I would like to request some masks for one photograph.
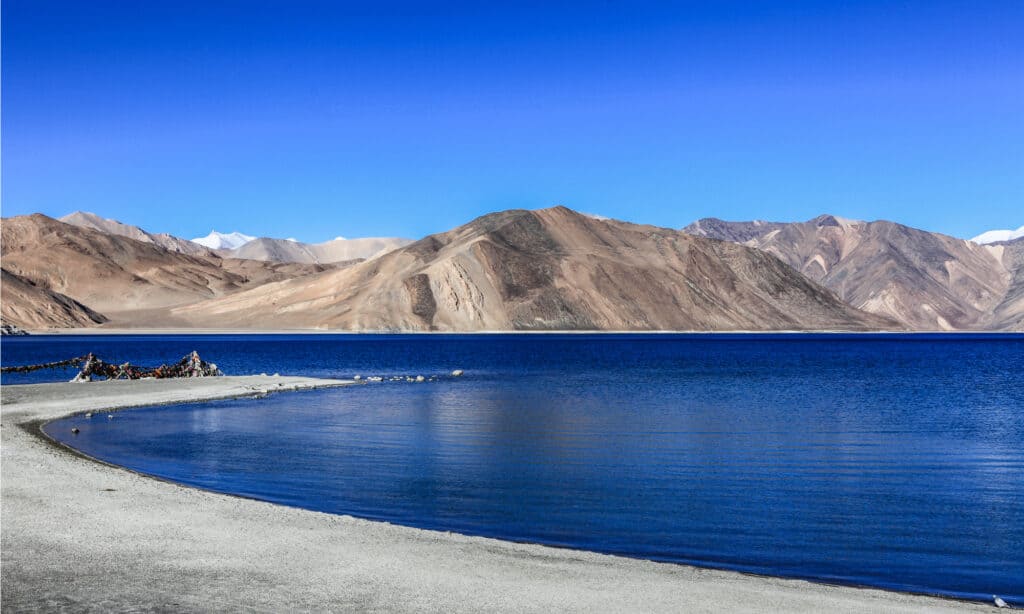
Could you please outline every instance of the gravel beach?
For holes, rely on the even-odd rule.
[[[423,530],[302,510],[208,492],[147,477],[85,458],[39,436],[40,424],[72,413],[239,396],[259,393],[344,385],[352,382],[293,377],[252,376],[216,378],[2,386],[2,605],[4,612],[108,611],[234,611],[611,612],[906,612],[993,611],[991,606],[930,597],[756,576]]]

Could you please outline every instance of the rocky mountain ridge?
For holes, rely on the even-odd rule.
[[[206,236],[188,240],[164,233],[151,233],[139,227],[104,218],[92,213],[78,211],[60,218],[62,222],[161,246],[171,251],[195,255],[214,253],[223,258],[246,259],[282,263],[313,264],[333,264],[373,258],[383,253],[410,243],[408,239],[385,237],[376,237],[348,239],[340,237],[318,244],[303,243],[294,239],[280,239],[250,236],[239,232],[223,233],[214,230]]]
[[[740,330],[825,329],[862,330],[896,327],[892,321],[848,307],[832,293],[799,274],[773,256],[746,247],[692,237],[675,230],[595,219],[561,207],[535,211],[515,210],[489,214],[450,231],[431,236],[367,262],[339,271],[266,285],[247,292],[172,309],[174,315],[211,326],[234,327],[253,321],[272,322],[279,326],[359,330]]]
[[[735,242],[771,253],[808,277],[835,291],[843,300],[858,308],[895,319],[913,330],[980,330],[1012,328],[1013,315],[998,310],[1005,301],[1018,267],[1012,259],[1004,259],[999,248],[929,232],[886,221],[867,222],[824,215],[805,222],[725,222],[721,220],[700,220],[683,229],[688,234]]]
[[[173,252],[188,254],[205,254],[208,250],[205,246],[164,233],[150,233],[138,227],[123,223],[116,220],[103,218],[93,213],[77,211],[59,218],[59,221],[76,226],[99,231],[108,234],[126,237],[146,243],[152,243]]]
[[[86,326],[120,318],[127,325],[139,317],[159,323],[162,309],[232,293],[247,287],[324,271],[327,267],[318,265],[284,264],[225,258],[204,249],[201,253],[189,254],[171,250],[151,241],[130,238],[121,234],[72,225],[38,214],[3,219],[0,259],[5,274],[2,305],[4,320],[24,328]]]
[[[309,244],[287,239],[258,238],[223,254],[231,257],[278,262],[289,262],[311,264],[328,264],[372,259],[384,253],[411,243],[411,240],[396,238],[363,238],[349,239],[339,238],[319,244]]]
[[[213,327],[373,330],[1021,330],[1024,325],[1024,240],[982,245],[887,222],[865,222],[824,215],[804,223],[699,221],[682,231],[627,223],[555,207],[536,211],[512,210],[488,214],[457,228],[404,245],[370,245],[376,256],[333,264],[280,263],[275,259],[322,258],[316,254],[276,256],[265,251],[309,248],[293,241],[255,239],[234,250],[181,251],[180,245],[161,236],[104,218],[77,216],[70,225],[41,215],[7,218],[2,221],[3,321],[26,329],[90,326],[169,328]],[[252,258],[229,257],[237,251]]]

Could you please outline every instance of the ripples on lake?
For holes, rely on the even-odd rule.
[[[49,425],[49,433],[99,458],[185,483],[297,506],[424,527],[757,572],[988,599],[993,593],[1024,602],[1024,342],[1021,337],[783,335],[481,336],[103,337],[4,341],[4,364],[60,359],[96,348],[102,356],[145,364],[171,361],[195,347],[230,373],[273,372],[322,376],[444,374],[463,367],[466,377],[419,384],[395,383],[124,412],[114,421],[72,418]]]

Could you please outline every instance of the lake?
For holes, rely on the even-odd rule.
[[[294,506],[428,528],[735,570],[989,600],[994,593],[1024,603],[1024,341],[1021,335],[405,335],[105,336],[5,338],[1,344],[5,366],[59,360],[92,351],[111,361],[153,365],[176,360],[194,348],[229,374],[274,373],[329,377],[423,375],[436,381],[372,383],[354,387],[120,412],[115,419],[72,417],[46,426],[48,434],[97,458],[182,483]],[[74,371],[3,376],[4,384],[69,379]],[[464,377],[450,377],[452,369],[466,369]]]

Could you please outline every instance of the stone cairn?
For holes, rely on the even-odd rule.
[[[200,358],[197,352],[193,351],[177,362],[170,365],[163,365],[153,368],[134,365],[127,362],[120,365],[103,361],[92,353],[67,360],[40,364],[0,368],[2,372],[21,373],[47,369],[80,367],[80,372],[70,381],[75,382],[89,382],[96,376],[107,380],[120,379],[155,379],[218,376],[224,375],[215,364],[206,362]]]

